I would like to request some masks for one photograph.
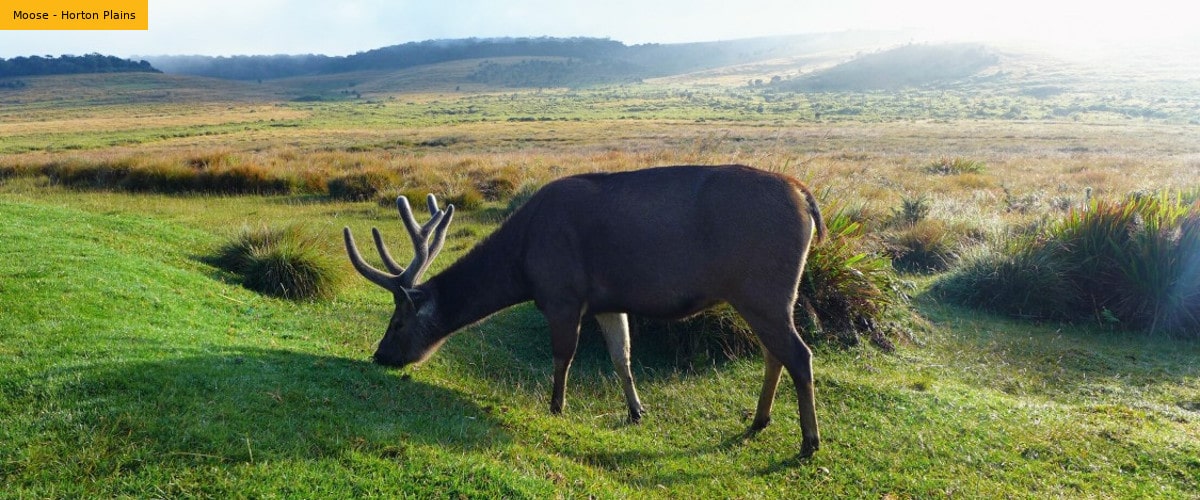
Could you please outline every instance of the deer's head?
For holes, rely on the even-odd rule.
[[[448,205],[445,210],[439,209],[434,194],[426,197],[431,219],[423,225],[417,224],[407,199],[401,195],[396,202],[399,213],[413,243],[415,256],[407,267],[399,267],[388,251],[378,230],[372,227],[373,238],[381,259],[387,271],[377,269],[366,263],[357,248],[349,228],[344,228],[344,240],[352,265],[367,279],[392,293],[395,304],[395,310],[390,320],[385,334],[374,355],[375,362],[383,365],[399,367],[422,361],[435,351],[444,338],[438,326],[436,301],[430,292],[418,286],[417,281],[442,248],[448,227],[454,215],[454,205]]]

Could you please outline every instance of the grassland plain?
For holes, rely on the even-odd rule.
[[[245,225],[305,223],[337,248],[340,227],[399,229],[394,211],[371,202],[349,203],[307,193],[273,196],[160,195],[72,189],[13,173],[0,178],[0,475],[10,497],[151,496],[224,497],[292,496],[649,497],[1193,497],[1200,488],[1200,345],[1109,331],[1105,327],[1023,323],[941,305],[918,295],[916,304],[931,326],[890,355],[871,347],[817,346],[817,402],[826,444],[812,460],[797,461],[795,397],[781,391],[774,424],[756,437],[744,436],[761,376],[761,362],[750,358],[682,371],[649,349],[650,338],[634,341],[634,362],[649,415],[642,425],[627,426],[618,384],[595,331],[585,331],[566,416],[552,417],[545,411],[550,376],[549,345],[539,313],[520,306],[458,334],[428,364],[403,372],[388,371],[366,362],[390,313],[390,299],[359,279],[332,300],[296,303],[261,297],[203,261]],[[285,102],[252,85],[183,90],[193,101],[133,95],[128,103],[113,100],[150,84],[122,81],[125,88],[56,104],[46,95],[3,108],[0,167],[9,172],[55,162],[252,163],[270,171],[398,170],[439,192],[496,173],[534,184],[571,173],[689,162],[744,162],[793,174],[815,185],[828,202],[886,213],[914,192],[928,194],[932,218],[973,226],[972,234],[1014,232],[1086,197],[1192,187],[1200,160],[1200,129],[1174,120],[1089,115],[1080,120],[931,119],[913,120],[762,118],[700,105],[663,114],[648,109],[688,102],[654,86],[578,91],[396,94],[372,96],[371,102]],[[433,274],[495,227],[498,200],[461,215]],[[930,163],[958,156],[986,164],[978,173],[930,174]],[[496,107],[485,120],[435,111],[471,108]],[[616,93],[626,108],[599,105],[605,93]],[[223,133],[164,134],[209,127]]]

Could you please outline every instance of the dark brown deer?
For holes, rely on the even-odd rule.
[[[492,234],[444,271],[419,285],[417,280],[441,248],[454,212],[453,204],[440,211],[432,194],[427,200],[432,219],[419,226],[405,198],[397,199],[398,210],[416,249],[412,262],[404,269],[392,259],[377,229],[372,232],[386,272],[364,262],[347,227],[343,234],[351,262],[363,276],[393,293],[396,309],[374,356],[376,363],[398,367],[422,361],[432,354],[452,333],[509,306],[532,300],[546,318],[551,336],[554,367],[550,412],[558,415],[564,407],[567,375],[577,347],[582,316],[589,313],[597,317],[624,390],[631,422],[638,422],[644,412],[630,371],[628,314],[660,318],[681,318],[726,301],[746,320],[764,346],[765,376],[751,431],[767,427],[782,367],[789,371],[797,393],[803,438],[800,455],[808,456],[819,448],[810,350],[794,327],[792,311],[813,233],[819,242],[827,232],[813,194],[796,179],[743,166],[677,166],[621,173],[584,174],[561,179],[544,186]]]

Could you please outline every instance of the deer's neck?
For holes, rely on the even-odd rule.
[[[530,300],[531,296],[520,269],[517,242],[498,234],[493,234],[444,271],[421,286],[434,295],[438,312],[440,327],[448,335],[464,327],[479,321],[507,307]]]

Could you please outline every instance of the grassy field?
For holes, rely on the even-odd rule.
[[[153,74],[56,101],[54,89],[71,89],[71,79],[52,78],[0,99],[0,278],[0,497],[633,497],[1195,497],[1200,483],[1200,344],[1113,330],[1110,326],[1042,324],[990,316],[941,304],[922,293],[934,276],[907,276],[916,288],[914,307],[927,324],[890,354],[871,346],[818,345],[814,365],[824,446],[812,459],[800,460],[795,395],[781,390],[772,426],[757,436],[745,436],[762,375],[757,357],[681,369],[646,337],[634,341],[635,374],[649,413],[641,425],[628,425],[618,382],[593,324],[586,326],[563,417],[549,416],[550,346],[542,318],[530,305],[519,306],[457,334],[424,366],[396,373],[367,362],[393,308],[389,297],[344,266],[350,283],[329,301],[293,302],[256,295],[205,260],[244,226],[303,223],[340,256],[340,227],[400,232],[393,208],[329,198],[317,188],[280,195],[218,196],[69,188],[27,171],[49,164],[240,165],[325,179],[349,172],[402,171],[406,188],[450,193],[502,177],[516,187],[578,172],[632,169],[664,164],[742,162],[789,173],[810,182],[828,204],[876,214],[880,222],[912,196],[925,195],[930,218],[952,225],[973,245],[987,245],[1094,197],[1193,188],[1200,155],[1200,129],[1177,116],[1133,118],[1103,110],[1055,118],[1052,112],[1029,119],[971,116],[972,100],[924,96],[945,115],[891,118],[880,103],[904,96],[798,96],[856,104],[877,114],[816,117],[753,93],[675,84],[581,90],[384,92],[382,82],[365,99],[333,102],[290,102],[322,82],[269,86],[201,81],[169,85]],[[502,198],[461,214],[432,273],[451,262],[496,225]],[[945,175],[929,165],[958,157],[983,165],[975,172]],[[871,229],[882,235],[893,228],[878,222]]]

